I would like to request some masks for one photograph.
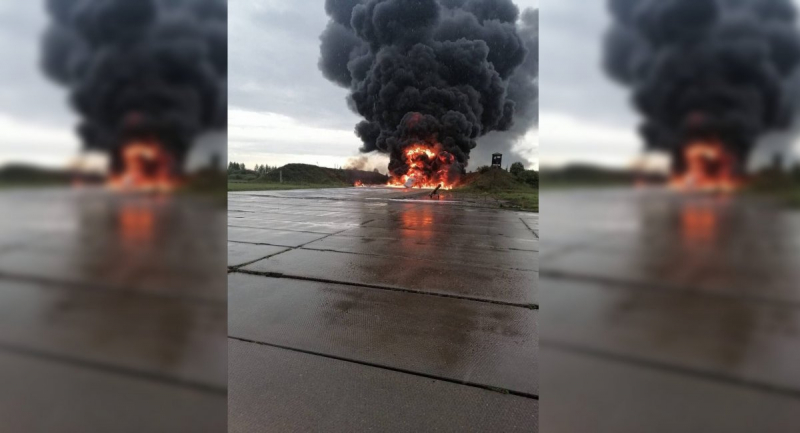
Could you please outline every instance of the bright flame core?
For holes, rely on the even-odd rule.
[[[181,183],[173,173],[173,158],[160,144],[154,141],[133,141],[124,145],[121,151],[122,170],[111,175],[108,181],[108,185],[111,189],[123,191],[157,191],[168,192],[173,190]]]
[[[387,186],[414,188],[435,188],[440,185],[443,190],[453,189],[455,182],[450,180],[450,172],[456,157],[444,150],[437,150],[437,146],[433,146],[421,143],[417,143],[404,150],[405,163],[408,168],[405,174],[401,175],[392,174]]]
[[[737,178],[735,172],[736,158],[730,153],[725,150],[721,143],[712,141],[699,141],[691,143],[684,148],[683,155],[686,167],[683,173],[674,174],[670,180],[670,186],[679,190],[722,191],[733,191],[741,187],[741,180]]]

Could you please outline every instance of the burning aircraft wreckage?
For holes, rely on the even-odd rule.
[[[800,36],[796,27],[796,9],[790,0],[610,0],[614,23],[605,40],[605,67],[613,78],[632,89],[634,105],[644,117],[641,132],[648,149],[669,152],[672,163],[672,185],[681,189],[735,189],[743,180],[747,161],[761,135],[790,126],[795,109],[791,87],[797,78],[797,65],[800,58]]]
[[[519,9],[509,0],[326,0],[325,8],[331,19],[321,36],[320,69],[328,80],[349,89],[348,106],[364,118],[354,129],[363,142],[362,152],[380,152],[389,155],[389,185],[449,189],[456,185],[466,169],[470,152],[477,144],[476,140],[489,132],[508,130],[515,120],[515,105],[531,106],[537,95],[534,77],[537,62],[528,57],[536,55],[518,31]],[[529,9],[521,23],[531,28],[521,34],[535,38],[536,12]]]
[[[172,189],[180,180],[186,156],[194,140],[203,132],[226,127],[227,28],[226,23],[227,6],[225,0],[47,0],[51,21],[43,42],[42,65],[48,76],[69,89],[70,103],[82,119],[78,129],[86,149],[103,151],[109,154],[111,162],[110,185],[124,189]]]

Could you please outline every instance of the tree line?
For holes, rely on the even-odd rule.
[[[278,168],[278,166],[271,166],[263,164],[261,165],[256,164],[253,169],[247,169],[244,163],[239,163],[231,161],[228,165],[227,172],[229,174],[254,174],[260,176],[262,176]]]

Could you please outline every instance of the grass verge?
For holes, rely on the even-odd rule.
[[[800,209],[800,173],[790,175],[786,173],[767,170],[751,178],[743,192],[753,195],[757,195],[770,197],[776,200],[781,204],[794,209]]]
[[[517,190],[489,191],[483,191],[471,188],[457,188],[449,192],[454,199],[474,202],[497,207],[532,212],[538,212],[539,209],[538,190],[534,188],[528,188]]]
[[[539,210],[539,189],[522,182],[504,170],[491,169],[483,173],[472,173],[467,176],[463,185],[452,191],[454,198],[458,199],[475,201],[504,208],[535,212]]]
[[[29,181],[31,182],[17,181],[10,182],[4,181],[0,181],[0,190],[9,189],[43,188],[58,187],[67,187],[70,185],[68,182],[52,181]]]

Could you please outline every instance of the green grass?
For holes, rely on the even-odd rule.
[[[31,188],[65,187],[69,186],[71,184],[69,182],[57,181],[0,181],[0,189],[8,189]]]
[[[305,164],[288,164],[259,177],[255,172],[242,172],[228,173],[228,191],[254,191],[277,190],[306,189],[350,187],[358,180],[368,184],[384,184],[389,178],[378,173],[358,170],[334,169]]]
[[[482,173],[470,173],[465,179],[465,184],[448,193],[454,198],[494,206],[534,212],[538,212],[539,190],[523,182],[504,170],[495,169]],[[283,167],[283,183],[279,183],[279,171],[275,170],[262,179],[251,180],[229,179],[227,185],[228,191],[262,191],[352,187],[351,177],[362,179],[369,175],[377,178],[368,183],[383,184],[387,180],[374,173],[329,169],[300,164],[291,164]]]
[[[4,189],[11,188],[35,188],[59,186],[69,186],[71,177],[68,172],[60,170],[47,168],[43,168],[31,165],[14,163],[0,166],[0,188]]]
[[[539,192],[535,189],[531,189],[531,191],[504,191],[495,193],[495,197],[499,200],[505,202],[502,207],[518,208],[518,209],[527,211],[538,212],[539,208]]]
[[[746,194],[766,196],[775,200],[779,203],[793,209],[800,209],[800,186],[789,187],[777,188],[772,190],[758,189],[751,188],[744,190]]]
[[[556,168],[542,168],[540,172],[540,185],[544,188],[575,188],[598,187],[628,186],[633,184],[636,179],[636,173],[626,169],[622,169],[610,168],[585,164],[572,164],[564,167]]]
[[[450,192],[453,198],[459,200],[471,201],[487,205],[510,209],[533,212],[538,212],[539,208],[538,203],[539,193],[535,188],[527,188],[518,190],[494,191],[489,192],[476,190],[467,188],[457,188]]]
[[[539,193],[538,189],[520,181],[509,173],[502,170],[493,169],[483,173],[471,173],[465,179],[465,183],[452,191],[454,198],[468,200],[472,200],[500,207],[533,212],[538,212]]]
[[[790,174],[770,170],[766,170],[752,177],[743,191],[746,194],[769,197],[790,208],[800,208],[800,173]]]
[[[352,186],[343,183],[339,184],[328,183],[324,184],[299,183],[247,182],[228,182],[228,191],[259,191],[282,190],[305,189],[334,188],[338,188]]]
[[[367,184],[385,184],[389,177],[378,173],[359,170],[341,169],[335,169],[305,164],[288,164],[282,167],[275,169],[261,176],[252,171],[242,172],[229,172],[229,182],[248,182],[268,184],[273,183],[278,185],[282,179],[284,184],[333,185],[352,184],[359,180]]]
[[[793,191],[787,192],[785,196],[786,203],[793,208],[800,208],[800,188],[798,188]]]

